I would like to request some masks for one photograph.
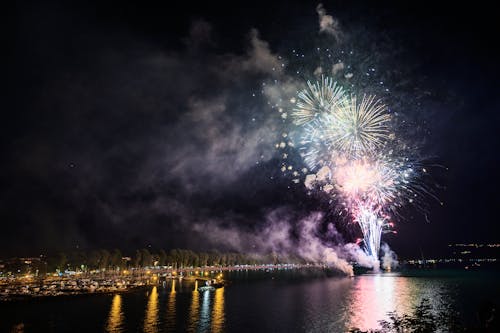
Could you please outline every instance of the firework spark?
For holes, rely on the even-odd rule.
[[[390,139],[390,133],[388,125],[391,118],[385,105],[373,95],[364,95],[360,102],[354,95],[349,98],[344,98],[343,102],[335,108],[335,112],[331,112],[323,116],[324,126],[326,128],[325,137],[332,149],[347,154],[358,156],[362,156],[373,151],[375,149],[384,145]]]
[[[312,112],[310,108],[294,114],[296,124],[302,124],[303,134],[301,138],[302,153],[305,162],[310,169],[316,169],[331,164],[332,157],[340,155],[347,156],[351,159],[362,158],[377,151],[393,138],[389,128],[391,117],[385,105],[373,95],[365,96],[360,100],[353,96],[348,97],[344,95],[339,101],[322,112]],[[318,104],[330,105],[327,101],[323,101]],[[311,87],[322,86],[319,82],[314,86],[309,83]],[[324,81],[334,85],[327,77]],[[305,90],[298,94],[304,94],[309,91]]]
[[[389,227],[390,225],[388,216],[380,212],[380,209],[375,209],[369,206],[359,205],[361,206],[356,207],[355,220],[359,225],[364,235],[364,249],[366,254],[371,257],[377,259],[380,249],[381,236],[384,229]]]
[[[337,106],[343,102],[345,94],[344,89],[329,77],[322,77],[320,81],[313,84],[309,80],[307,83],[308,88],[301,91],[298,95],[298,100],[292,114],[295,124],[300,126],[310,122],[324,114],[332,112]]]

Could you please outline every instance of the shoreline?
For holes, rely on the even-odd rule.
[[[139,290],[140,289],[149,287],[152,285],[145,285],[125,289],[107,290],[94,291],[94,292],[81,291],[63,292],[55,294],[16,294],[4,295],[0,296],[0,302],[23,302],[28,301],[39,300],[58,299],[67,297],[70,298],[87,296],[98,295],[106,295],[123,294]]]
[[[157,286],[168,279],[183,279],[192,281],[197,280],[204,281],[214,279],[223,272],[242,271],[264,271],[318,269],[329,269],[322,265],[266,265],[221,267],[187,268],[176,269],[168,268],[164,269],[160,268],[136,269],[130,271],[93,273],[67,274],[61,276],[31,277],[22,276],[0,279],[0,302],[18,301],[67,296],[71,297],[75,296],[99,294],[125,293],[149,286]]]

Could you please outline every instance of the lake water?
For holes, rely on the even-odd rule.
[[[196,291],[195,284],[187,281],[168,282],[166,286],[152,287],[121,294],[109,295],[87,295],[8,302],[0,303],[0,331],[10,332],[16,329],[20,332],[225,332],[346,332],[351,326],[362,329],[377,328],[379,320],[386,318],[387,312],[395,310],[402,313],[407,313],[424,298],[428,298],[435,309],[451,304],[456,305],[469,323],[474,321],[477,309],[487,300],[497,303],[500,295],[499,274],[491,272],[437,271],[418,271],[407,273],[364,274],[353,278],[321,276],[302,272],[276,272],[243,272],[231,273],[227,278],[231,283],[214,291]]]

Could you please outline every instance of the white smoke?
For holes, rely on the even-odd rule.
[[[387,243],[383,243],[381,247],[381,250],[383,254],[382,257],[382,268],[387,271],[389,271],[397,267],[399,264],[396,253],[391,249]]]
[[[347,275],[352,276],[354,275],[352,265],[348,263],[345,259],[339,257],[339,253],[333,248],[324,244],[317,236],[318,228],[322,219],[322,213],[313,213],[299,222],[300,240],[298,249],[298,253],[304,258],[317,262],[321,262],[338,269]]]
[[[313,75],[317,77],[321,76],[323,73],[323,68],[320,66],[319,66],[314,70]]]
[[[351,260],[356,262],[360,266],[373,269],[374,271],[378,271],[380,266],[380,261],[375,259],[371,256],[367,255],[358,245],[353,243],[350,243],[343,246],[350,259]]]
[[[343,62],[341,62],[334,64],[332,67],[332,75],[334,75],[334,76],[338,73],[344,70],[345,66]]]
[[[250,35],[250,39],[251,47],[248,53],[248,58],[243,61],[242,65],[244,69],[249,69],[250,71],[263,73],[272,75],[277,76],[283,72],[283,68],[282,63],[278,58],[278,56],[274,54],[270,51],[269,44],[265,41],[259,38],[259,33],[257,29],[252,29]]]
[[[256,231],[243,231],[240,226],[222,227],[220,221],[214,221],[207,223],[198,223],[193,226],[194,231],[206,235],[209,241],[217,245],[224,245],[241,252],[274,253],[284,256],[296,255],[308,261],[327,265],[342,272],[347,275],[353,276],[353,267],[345,258],[347,252],[341,247],[331,246],[323,241],[318,237],[318,230],[323,218],[323,214],[319,212],[314,212],[296,221],[281,209],[277,209],[267,215],[265,225]],[[334,234],[333,226],[329,226],[329,234]],[[293,232],[292,224],[296,225],[294,237]]]
[[[339,21],[334,18],[333,16],[326,14],[326,10],[320,2],[316,9],[319,17],[319,21],[320,33],[324,32],[334,37],[337,42],[341,41],[343,35],[341,30]]]
[[[228,185],[251,168],[272,158],[275,152],[273,144],[277,135],[272,129],[277,121],[273,116],[241,103],[234,103],[234,80],[244,81],[255,76],[276,77],[282,75],[283,70],[282,61],[271,50],[268,43],[260,38],[257,30],[252,29],[249,34],[247,51],[244,55],[228,54],[219,55],[209,53],[205,55],[203,47],[213,44],[211,37],[211,25],[203,21],[194,22],[189,38],[185,42],[189,49],[190,57],[184,54],[165,54],[154,58],[154,68],[164,69],[164,76],[189,81],[185,84],[179,83],[180,87],[187,86],[187,92],[180,91],[179,95],[183,96],[179,114],[175,121],[164,127],[164,137],[156,140],[151,147],[155,151],[144,165],[142,173],[138,178],[141,186],[146,179],[150,183],[178,181],[189,194],[216,185]],[[201,90],[202,83],[190,78],[195,76],[192,72],[196,69],[198,76],[213,81],[213,89],[209,95],[193,93]],[[258,126],[253,126],[249,121],[254,113],[259,115]],[[169,67],[178,68],[185,63],[189,65],[182,71],[172,71]],[[198,57],[203,57],[203,66],[198,65]]]

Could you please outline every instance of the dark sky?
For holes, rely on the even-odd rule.
[[[0,257],[37,254],[75,248],[116,247],[129,250],[150,245],[154,247],[190,247],[201,250],[218,247],[217,241],[208,241],[210,228],[227,228],[255,236],[271,212],[285,207],[294,217],[326,206],[281,175],[274,148],[279,121],[260,91],[262,82],[284,74],[271,71],[276,56],[290,57],[292,48],[307,52],[320,40],[316,2],[278,1],[253,1],[230,5],[187,2],[171,5],[166,1],[145,1],[47,2],[21,2],[9,10],[6,71],[2,113],[0,181]],[[421,154],[448,168],[436,171],[437,192],[444,205],[430,199],[428,218],[410,208],[404,211],[405,218],[397,224],[398,234],[385,239],[402,256],[440,253],[449,242],[498,242],[499,175],[497,166],[499,115],[497,31],[493,8],[480,3],[442,5],[399,2],[324,1],[327,12],[339,20],[344,34],[365,36],[355,42],[360,49],[380,48],[385,62],[380,65],[381,71],[402,71],[391,84],[398,88],[410,115],[426,133]],[[345,241],[351,241],[355,231],[344,234]]]

